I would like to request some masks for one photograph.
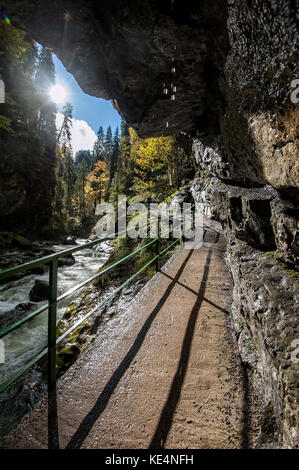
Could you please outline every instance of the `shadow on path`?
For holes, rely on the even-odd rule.
[[[56,386],[51,390],[49,390],[48,395],[48,449],[59,449],[59,440],[58,425],[57,402],[57,397]]]
[[[212,252],[212,247],[210,247],[207,256],[202,279],[197,299],[191,311],[182,346],[180,359],[178,365],[176,373],[174,377],[168,397],[161,414],[155,433],[149,446],[149,448],[154,448],[156,449],[163,448],[170,430],[177,405],[180,398],[181,391],[188,365],[195,324],[196,322],[199,310],[204,297],[209,270]]]
[[[150,328],[155,318],[165,303],[176,283],[180,277],[190,258],[194,250],[190,250],[184,261],[180,267],[174,279],[168,286],[160,300],[143,325],[130,349],[107,383],[90,412],[85,417],[67,445],[65,449],[76,449],[80,448],[82,444],[87,437],[92,427],[105,409],[115,389],[131,364],[142,345],[146,335]]]

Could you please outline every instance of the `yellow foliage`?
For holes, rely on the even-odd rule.
[[[134,159],[135,165],[134,190],[140,194],[151,195],[155,197],[162,198],[168,193],[172,185],[170,171],[176,155],[175,144],[174,138],[170,136],[144,139],[140,139],[134,130],[130,128],[131,148],[131,155]]]
[[[87,176],[85,192],[87,197],[93,199],[95,204],[102,201],[107,191],[107,186],[109,179],[109,174],[106,163],[102,161],[97,161],[94,165],[93,171]]]

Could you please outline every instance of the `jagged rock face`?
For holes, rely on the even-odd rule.
[[[275,257],[265,254],[261,256],[260,252],[250,247],[244,241],[229,246],[227,257],[232,273],[234,283],[232,317],[232,322],[236,332],[238,348],[243,362],[257,375],[261,378],[259,386],[255,386],[255,393],[262,397],[261,411],[262,417],[270,403],[273,408],[273,428],[279,432],[268,435],[263,430],[262,422],[258,445],[271,445],[276,441],[279,447],[284,446],[294,448],[298,447],[299,439],[299,426],[297,409],[298,405],[298,368],[292,353],[294,339],[298,338],[298,315],[297,311],[298,299],[299,278],[293,278],[282,267],[278,266]]]
[[[87,93],[111,100],[129,124],[143,137],[183,132],[195,137],[193,151],[200,179],[191,189],[194,200],[204,203],[206,215],[221,221],[229,245],[227,261],[234,279],[234,302],[232,308],[232,323],[242,361],[251,369],[253,391],[263,398],[264,418],[261,422],[261,444],[273,440],[279,446],[298,447],[298,418],[296,414],[298,370],[290,358],[291,342],[299,338],[297,309],[298,281],[297,277],[299,228],[298,106],[291,98],[292,82],[299,77],[297,62],[296,2],[289,0],[220,0],[216,2],[180,0],[92,1],[11,0],[4,8],[13,23],[29,31],[33,38],[53,50]],[[169,99],[171,82],[177,89],[175,102]],[[263,431],[271,429],[276,433],[263,439]],[[168,89],[167,96],[162,93],[163,83]],[[182,196],[190,201],[190,192]],[[276,422],[268,426],[269,418]]]
[[[249,395],[255,398],[255,406],[260,412],[253,418],[258,422],[256,435],[251,437],[252,444],[257,447],[282,447],[299,448],[298,398],[298,383],[299,377],[297,359],[294,349],[299,339],[298,293],[299,289],[298,256],[298,211],[286,208],[281,202],[277,192],[269,186],[261,188],[247,188],[225,184],[211,173],[209,178],[210,163],[207,162],[206,177],[194,181],[190,188],[185,188],[176,198],[185,201],[190,201],[190,194],[195,202],[201,203],[206,217],[220,221],[228,244],[226,260],[233,277],[233,302],[230,314],[232,327],[235,333],[236,348],[243,364],[247,371]],[[251,415],[253,414],[252,401],[248,404]],[[201,153],[204,161],[209,148]],[[200,166],[204,168],[204,162],[200,161]],[[198,141],[195,145],[198,152]]]
[[[192,129],[204,113],[209,114],[215,123],[219,115],[220,99],[218,76],[223,70],[228,48],[228,40],[226,24],[227,15],[226,2],[222,0],[213,5],[207,0],[201,1],[199,6],[188,0],[171,2],[137,0],[137,1],[120,1],[113,0],[97,2],[76,0],[71,2],[59,1],[15,1],[7,5],[6,12],[13,22],[30,32],[34,39],[50,47],[74,76],[84,91],[96,96],[112,100],[130,125],[136,129],[141,136],[161,135],[161,132],[173,133]],[[176,101],[170,100],[171,83],[177,87]],[[169,91],[166,96],[162,92],[164,82]],[[166,121],[170,122],[167,130],[165,125]],[[175,73],[170,72],[174,66]]]
[[[100,2],[86,1],[15,1],[5,5],[6,12],[13,22],[31,33],[33,38],[52,49],[75,77],[85,92],[111,100],[130,125],[142,136],[148,136],[184,132],[197,135],[204,145],[223,142],[222,152],[226,163],[222,177],[237,181],[249,181],[259,184],[269,183],[279,190],[289,207],[298,207],[299,199],[298,138],[296,124],[299,109],[291,101],[291,83],[297,76],[297,57],[296,4],[290,0],[229,0],[191,2],[187,0],[152,1],[142,0],[128,1],[104,0]],[[177,87],[175,102],[170,100],[171,83]],[[162,93],[163,83],[169,90],[167,96]],[[175,74],[170,73],[175,66]]]

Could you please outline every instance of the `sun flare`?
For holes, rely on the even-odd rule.
[[[68,93],[65,87],[61,84],[57,83],[50,89],[49,94],[51,99],[55,104],[60,105],[64,105],[67,101],[68,97]]]

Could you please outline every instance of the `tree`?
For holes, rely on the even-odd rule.
[[[116,169],[114,178],[111,182],[110,195],[110,201],[113,203],[117,203],[117,194],[123,194],[130,195],[131,193],[130,189],[133,185],[133,181],[134,167],[133,160],[131,157],[131,147],[129,127],[123,119],[121,125],[121,138],[119,144],[118,143],[119,148],[117,152],[116,151],[117,156]]]
[[[73,108],[71,104],[70,103],[66,103],[66,104],[63,108],[63,122],[58,134],[57,141],[61,148],[68,148],[71,152],[72,150],[72,139],[71,135],[72,125],[72,116]]]
[[[113,148],[113,142],[111,126],[110,125],[107,129],[106,135],[105,138],[105,150],[108,155],[111,155]]]
[[[86,180],[88,173],[86,161],[83,159],[79,165],[77,176],[76,185],[76,194],[79,200],[79,210],[81,218],[83,219],[87,216],[86,215],[85,192]]]
[[[64,147],[63,164],[63,178],[65,182],[66,187],[65,196],[65,204],[68,215],[72,214],[72,199],[74,191],[75,179],[75,174],[74,161],[71,153],[68,148]]]
[[[7,230],[18,230],[37,233],[42,227],[48,223],[52,213],[52,205],[55,186],[56,144],[54,107],[52,103],[43,102],[48,105],[41,117],[41,106],[42,92],[36,88],[36,69],[39,65],[38,50],[36,46],[25,32],[17,29],[11,24],[0,21],[0,78],[5,82],[5,103],[1,104],[0,119],[0,170],[4,181],[13,174],[17,181],[20,181],[19,189],[22,194],[26,194],[26,203],[19,205],[17,210],[10,211],[11,215],[0,218],[0,225]],[[47,124],[42,125],[46,120]]]
[[[50,99],[49,92],[51,88],[55,83],[55,67],[52,58],[52,53],[48,48],[42,47],[39,53],[35,78],[35,83],[36,89],[39,94],[39,115],[37,133],[38,137],[40,137],[44,134],[49,134],[53,135],[53,131],[55,128],[55,120],[56,106]]]
[[[105,152],[105,139],[104,132],[102,126],[100,126],[100,127],[97,134],[97,138],[93,148],[93,165],[96,161],[100,160],[103,160],[103,155]]]
[[[140,139],[135,134],[134,139],[133,150],[135,153],[135,172],[133,188],[137,194],[141,195],[145,198],[151,196],[161,201],[169,194],[173,185],[171,174],[171,164],[175,156],[174,137],[169,137],[149,138],[144,140]]]
[[[72,138],[71,134],[72,128],[72,113],[73,109],[71,104],[67,103],[63,109],[63,120],[61,128],[58,130],[57,143],[57,182],[55,196],[55,207],[58,212],[61,212],[64,208],[66,211],[66,215],[70,215],[72,212],[72,199],[74,191],[75,177],[75,170],[74,161],[72,157]]]
[[[110,162],[110,182],[114,179],[115,173],[117,169],[118,160],[120,153],[120,145],[119,132],[119,128],[117,127],[114,133],[112,145],[111,159]]]
[[[94,165],[94,169],[87,177],[86,194],[92,199],[94,203],[94,208],[99,203],[103,201],[107,190],[107,184],[109,180],[109,175],[106,163],[102,161],[97,161]]]
[[[84,161],[85,161],[87,170],[90,171],[92,170],[93,164],[93,157],[90,151],[91,150],[81,150],[77,152],[75,156],[75,165],[78,170],[80,166],[80,164]]]

